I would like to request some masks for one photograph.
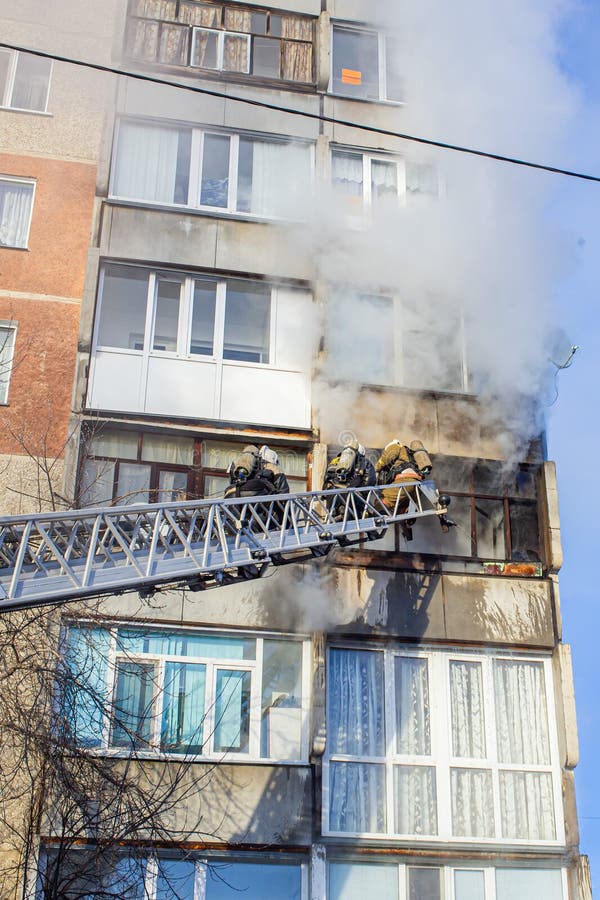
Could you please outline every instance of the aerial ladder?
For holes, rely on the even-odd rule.
[[[448,498],[439,494],[432,480],[399,485],[393,509],[382,501],[384,486],[326,490],[243,498],[115,506],[63,512],[50,512],[0,518],[0,612],[136,590],[144,598],[158,590],[178,586],[197,591],[262,577],[269,568],[326,556],[334,547],[381,539],[389,527],[398,523],[404,528],[423,517],[437,516],[446,531]]]

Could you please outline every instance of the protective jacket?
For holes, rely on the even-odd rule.
[[[335,457],[331,460],[326,471],[323,485],[323,489],[350,488],[373,486],[377,480],[373,465],[366,455],[365,447],[354,441],[349,444]]]
[[[260,451],[255,445],[248,445],[242,452],[230,465],[229,472],[230,484],[225,492],[225,499],[235,497],[239,498],[275,494],[282,494],[289,493],[289,486],[285,475],[278,465],[277,455],[266,447],[262,447]]]
[[[385,447],[375,465],[379,484],[399,485],[421,480],[431,472],[432,464],[429,455],[420,441],[413,441],[409,447],[398,440],[394,440]],[[394,487],[382,491],[383,502],[391,509],[395,508],[400,488]],[[411,489],[407,488],[399,505],[397,512],[401,513],[407,509],[409,504],[407,494],[412,495]]]

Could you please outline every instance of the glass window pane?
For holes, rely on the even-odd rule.
[[[176,282],[158,279],[157,284],[156,306],[153,345],[154,350],[177,352],[177,337],[179,320],[180,296],[182,286],[180,282]]]
[[[143,465],[132,463],[121,462],[119,466],[116,501],[116,505],[130,504],[149,503],[149,493],[151,469],[150,465]]]
[[[455,900],[485,900],[485,893],[484,872],[477,870],[454,870],[454,894]]]
[[[333,43],[332,92],[365,99],[379,99],[378,52],[378,39],[377,34],[333,27]]]
[[[138,451],[138,436],[137,432],[103,427],[94,432],[90,440],[90,454],[97,456],[104,456],[125,459],[136,460]]]
[[[498,753],[499,761],[507,763],[543,765],[550,763],[550,753],[545,681],[543,662],[525,662],[513,660],[496,660],[494,664],[494,680]]]
[[[408,878],[408,900],[441,900],[440,875],[440,869],[428,868],[409,867],[407,870]]]
[[[156,900],[194,900],[195,864],[191,861],[158,859],[158,873],[156,895]]]
[[[400,834],[433,835],[437,833],[437,808],[435,768],[422,766],[394,766],[394,785],[395,831]]]
[[[84,461],[80,489],[80,502],[82,507],[90,507],[107,505],[111,503],[113,496],[115,462],[106,460],[89,460]]]
[[[510,839],[541,840],[554,840],[556,836],[554,806],[551,774],[542,772],[530,772],[500,771],[500,799],[503,837]]]
[[[509,869],[497,868],[496,873],[496,900],[522,900],[526,897],[531,898],[544,898],[544,900],[563,900],[562,875],[560,870],[526,869]]]
[[[394,663],[396,717],[396,748],[398,754],[427,755],[431,752],[430,743],[428,664],[426,659],[395,657]]]
[[[191,337],[189,350],[190,354],[205,355],[213,355],[213,349],[215,313],[216,303],[216,283],[197,280],[194,285]]]
[[[228,204],[229,184],[229,167],[230,137],[221,135],[204,134],[203,146],[200,204],[212,207],[227,208]]]
[[[205,476],[204,481],[204,490],[203,497],[206,499],[210,499],[223,497],[226,490],[230,483],[228,477],[224,476]]]
[[[446,534],[442,532],[438,521],[431,517],[424,518],[418,522],[413,532],[413,541],[407,542],[401,533],[399,547],[401,551],[415,553],[441,554],[451,556],[471,556],[470,503],[470,498],[452,497],[449,517],[458,523],[458,527],[453,528]],[[434,476],[436,484],[440,484],[434,468]]]
[[[164,685],[161,748],[167,752],[202,753],[203,729],[205,710],[206,669],[203,664],[167,662],[165,668],[165,680]]]
[[[191,65],[206,68],[214,69],[219,68],[219,36],[218,32],[206,29],[194,28],[194,35]]]
[[[267,28],[267,14],[263,12],[251,12],[251,32],[254,34],[259,34],[263,35],[266,34]],[[273,20],[274,16],[271,16],[271,21]]]
[[[269,35],[276,37],[280,37],[282,34],[282,16],[277,14],[271,13],[269,19]],[[301,34],[296,34],[292,35],[286,32],[286,36],[292,36],[301,37]],[[304,20],[297,20],[300,24],[301,28],[304,24]],[[309,27],[309,39],[310,37],[310,24]],[[292,17],[288,17],[288,19]]]
[[[337,378],[346,378],[356,383],[391,385],[395,383],[394,314],[392,298],[369,295],[358,295],[349,291],[334,293],[327,308],[328,365]],[[357,345],[361,347],[360,354],[355,353]],[[340,322],[344,322],[344,327],[340,328]]]
[[[385,752],[383,664],[383,653],[375,651],[331,649],[329,657],[328,686],[328,740],[330,753],[342,753],[357,756],[383,756]]]
[[[8,84],[8,77],[11,63],[12,53],[11,51],[0,49],[0,105],[9,105],[10,98],[6,96]]]
[[[282,760],[298,760],[301,755],[302,715],[302,644],[294,641],[282,641],[265,639],[263,645],[263,664],[261,750],[261,755]]]
[[[476,498],[475,504],[477,537],[477,557],[484,559],[506,559],[504,504],[499,500],[484,500]]]
[[[223,63],[223,70],[227,71],[247,73],[249,70],[249,63],[250,41],[249,37],[229,34],[224,34],[224,40]]]
[[[400,101],[403,99],[403,88],[401,71],[401,51],[400,42],[390,36],[385,37],[386,51],[386,99]]]
[[[478,758],[485,758],[486,752],[484,705],[482,674],[481,662],[450,661],[451,716],[452,726],[452,752],[455,757]]]
[[[540,548],[537,506],[535,502],[511,500],[509,505],[510,513],[511,559],[515,561],[540,561]]]
[[[28,243],[29,231],[33,198],[33,185],[9,180],[0,180],[0,246],[26,248]]]
[[[395,900],[398,896],[398,866],[389,864],[349,863],[331,863],[328,868],[328,900],[364,900],[368,897],[373,897],[379,900]]]
[[[245,361],[267,364],[269,360],[270,322],[270,298],[271,290],[269,286],[244,282],[229,281],[227,285],[223,357],[230,360]]]
[[[332,154],[332,182],[335,190],[341,194],[348,197],[354,197],[362,199],[363,195],[363,159],[361,154],[356,154],[334,151]]]
[[[46,106],[51,68],[51,61],[25,53],[18,53],[16,72],[10,105],[14,108],[44,111]]]
[[[143,350],[149,275],[148,270],[122,266],[110,265],[105,267],[104,274],[98,335],[98,346]]]
[[[239,145],[237,205],[239,211],[261,216],[292,217],[298,214],[311,186],[310,150],[309,146],[300,142],[287,143],[275,141],[267,141],[241,137]]]
[[[252,638],[196,633],[192,631],[171,632],[129,628],[118,628],[118,647],[125,652],[158,654],[216,659],[256,659],[256,641]]]
[[[165,503],[175,503],[186,499],[188,482],[188,476],[187,472],[183,472],[164,470],[159,472],[159,487],[156,502]]]
[[[252,42],[252,73],[258,76],[280,78],[280,41],[275,39],[255,37]]]
[[[145,461],[170,463],[176,465],[193,465],[194,438],[168,436],[146,433],[143,437],[141,458]]]
[[[451,769],[452,831],[455,836],[478,837],[494,837],[495,833],[492,780],[492,774],[489,770],[466,769]]]
[[[234,458],[243,451],[245,445],[241,443],[209,441],[204,441],[202,447],[202,466],[212,469],[226,469]]]
[[[116,680],[115,699],[113,709],[113,724],[112,743],[117,746],[136,748],[148,746],[150,742],[153,700],[154,666],[149,663],[138,663],[119,661],[116,667]]]
[[[215,712],[214,749],[218,751],[248,752],[250,701],[251,673],[246,671],[220,670],[217,673]]]
[[[174,203],[187,204],[191,150],[191,129],[162,127],[152,124],[122,120],[119,125],[117,152],[111,192],[116,196],[167,204]]]
[[[301,866],[278,863],[274,864],[244,863],[223,863],[212,861],[207,868],[206,891],[206,900],[270,900],[301,900]]]
[[[387,197],[398,197],[398,168],[396,163],[377,160],[371,161],[371,198],[373,203],[382,200]]]
[[[69,734],[77,744],[93,747],[100,746],[106,705],[106,683],[110,638],[110,633],[107,629],[69,627],[64,660],[66,671],[62,693],[65,721]]]
[[[386,773],[384,765],[341,762],[330,763],[330,830],[337,832],[381,833],[386,831],[386,808],[382,800],[385,796]]]

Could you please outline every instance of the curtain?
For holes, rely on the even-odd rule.
[[[105,456],[118,458],[135,460],[137,456],[138,436],[136,432],[107,428],[102,428],[99,432],[93,435],[90,444],[90,453],[97,456]]]
[[[180,2],[179,21],[192,25],[218,28],[221,22],[221,14],[222,8],[219,6],[213,6],[203,5],[193,2]],[[197,35],[196,40],[197,41],[201,35]]]
[[[396,714],[396,749],[399,754],[420,755],[427,755],[431,753],[430,746],[429,698],[428,685],[428,663],[426,659],[394,657]]]
[[[117,638],[118,648],[126,653],[147,653],[155,655],[178,656],[185,656],[215,659],[256,659],[256,639],[230,636],[223,636],[182,631],[174,632],[127,628],[119,628]]]
[[[494,679],[498,757],[500,762],[520,764],[546,765],[550,763],[549,738],[543,663],[506,660],[496,660],[494,666]]]
[[[306,196],[310,186],[310,152],[308,147],[300,143],[278,143],[257,140],[252,143],[252,178],[250,204],[250,212],[256,215],[288,217],[298,213],[299,205]]]
[[[435,779],[435,768],[426,766],[394,766],[394,792],[395,832],[403,834],[428,835],[437,835],[437,805]]]
[[[115,175],[113,179],[112,193],[117,196],[155,202],[172,203],[175,199],[175,192],[180,129],[157,127],[152,125],[125,121],[120,124]]]
[[[340,753],[358,756],[383,756],[385,752],[384,715],[383,654],[377,651],[332,649],[330,655],[328,708],[328,740],[331,754]]]
[[[89,459],[84,461],[80,493],[80,502],[83,507],[93,507],[111,504],[114,487],[114,473],[115,465],[114,461]]]
[[[8,385],[10,378],[13,363],[15,335],[15,328],[11,327],[0,327],[0,402],[6,403],[8,392]]]
[[[385,771],[384,765],[343,762],[335,762],[330,764],[330,830],[338,832],[358,832],[381,833],[386,831]]]
[[[552,777],[549,773],[504,771],[500,773],[500,799],[502,823],[502,837],[506,839],[551,840],[556,838],[554,808],[552,786]]]
[[[114,717],[112,743],[118,746],[131,746],[136,747],[149,744],[151,735],[151,722],[153,701],[154,665],[121,661],[117,663],[115,703],[113,713]]]
[[[27,244],[30,216],[33,194],[33,185],[7,181],[0,181],[0,246],[26,248]]]
[[[312,54],[313,50],[312,43],[307,43],[283,40],[281,43],[282,49],[282,78],[285,80],[305,83],[313,81],[312,70]]]
[[[202,753],[203,727],[205,708],[206,667],[201,664],[167,662],[165,669],[165,678],[163,698],[163,711],[161,735],[161,749],[171,752],[179,752]]]
[[[106,682],[110,636],[109,631],[99,628],[86,628],[72,627],[68,630],[64,660],[65,666],[62,709],[69,731],[75,741],[80,745],[93,746],[100,746],[104,717],[106,710]]]
[[[223,60],[222,69],[226,71],[247,73],[249,69],[249,61],[250,37],[225,34],[223,38],[224,42],[223,53]]]
[[[251,675],[248,671],[219,670],[217,674],[217,692],[215,707],[214,747],[216,751],[226,751],[248,752],[249,722],[250,685]]]
[[[41,111],[45,111],[46,107],[52,61],[33,56],[25,53],[18,53],[17,64],[13,89],[10,105],[14,108]]]
[[[480,662],[450,661],[451,720],[452,734],[452,754],[456,757],[485,759],[486,750],[482,668]]]
[[[335,189],[346,196],[363,198],[363,163],[362,156],[357,154],[334,152],[332,155],[332,179]]]
[[[184,26],[169,24],[162,24],[161,28],[159,50],[158,57],[161,62],[178,65],[185,65],[187,62],[187,48],[189,29]]]
[[[372,202],[387,196],[397,196],[398,192],[398,175],[396,163],[386,162],[379,160],[372,160],[371,165],[371,192]]]
[[[251,12],[241,9],[235,9],[231,7],[226,7],[224,13],[224,28],[228,31],[249,34],[251,31]]]
[[[121,504],[149,503],[149,492],[151,469],[150,465],[142,465],[135,463],[130,463],[120,462],[119,468],[116,503]]]
[[[163,436],[159,434],[144,434],[142,446],[142,460],[152,462],[162,462],[175,465],[186,465],[191,466],[193,461],[194,438]]]
[[[149,60],[153,60],[157,57],[157,52],[159,32],[159,22],[140,20],[130,20],[128,25],[127,46],[127,54],[135,58],[139,58]]]
[[[456,836],[473,837],[494,837],[495,833],[492,780],[491,772],[487,770],[467,769],[451,769],[452,834]]]

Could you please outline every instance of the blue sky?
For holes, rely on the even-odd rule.
[[[600,511],[596,511],[595,485],[593,475],[600,451],[600,184],[563,180],[550,213],[560,227],[576,261],[572,270],[557,291],[561,322],[573,343],[581,345],[572,367],[558,376],[559,397],[548,411],[549,456],[557,462],[564,559],[560,580],[564,640],[572,645],[581,755],[576,777],[582,851],[590,856],[595,890],[600,891],[600,768],[598,761],[600,730],[598,687],[600,680],[600,602],[596,564],[600,556]],[[561,33],[561,63],[566,74],[577,85],[582,97],[582,105],[563,163],[600,176],[600,5],[582,2]]]

